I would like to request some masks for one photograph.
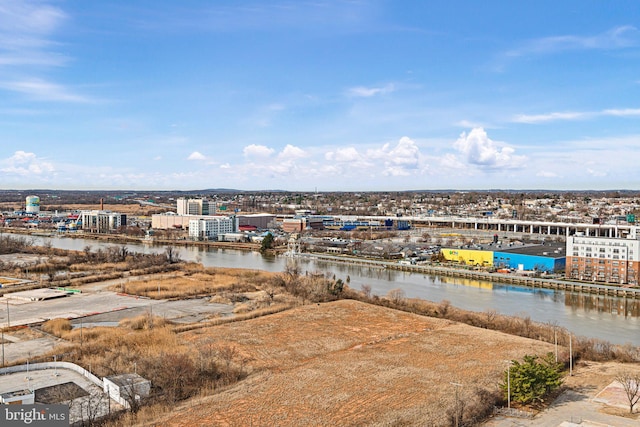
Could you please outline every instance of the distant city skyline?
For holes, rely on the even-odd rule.
[[[632,2],[464,1],[443,2],[366,0],[304,1],[149,1],[71,2],[28,0],[0,4],[0,189],[177,190],[228,188],[241,190],[360,191],[526,189],[575,190],[638,189],[640,181],[637,154],[640,144],[640,32],[634,25],[640,17],[640,5]]]

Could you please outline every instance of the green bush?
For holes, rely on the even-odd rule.
[[[545,396],[559,387],[562,383],[561,373],[563,365],[556,362],[553,354],[549,353],[543,358],[533,355],[525,355],[522,362],[514,360],[511,366],[504,374],[504,383],[500,385],[507,398],[508,389],[510,388],[511,400],[517,402],[524,404],[542,402]]]

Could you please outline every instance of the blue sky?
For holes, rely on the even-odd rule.
[[[232,188],[248,190],[279,189],[295,191],[453,189],[638,189],[640,179],[640,6],[637,2],[534,1],[510,2],[504,1],[260,0],[242,1],[22,1],[0,0],[0,188],[103,189],[177,189]]]

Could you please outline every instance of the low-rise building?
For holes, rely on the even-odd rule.
[[[19,390],[0,394],[0,403],[9,405],[14,404],[35,404],[35,395],[34,391],[27,389],[23,389]]]
[[[255,214],[241,214],[237,215],[239,222],[239,226],[253,226],[261,230],[265,230],[273,227],[276,219],[276,215],[267,213],[259,213]]]
[[[151,388],[151,381],[142,377],[136,373],[124,374],[115,375],[103,378],[103,391],[112,399],[120,403],[126,407],[130,407],[132,403],[137,402],[149,396]]]
[[[559,272],[565,269],[566,257],[564,243],[546,243],[542,244],[519,244],[508,246],[500,245],[495,248],[493,258],[493,266],[499,268],[508,268],[523,271],[535,271],[551,273]]]
[[[514,243],[502,244],[498,241],[484,245],[468,245],[457,248],[442,248],[441,253],[446,260],[462,263],[467,265],[513,269],[521,271],[554,272],[562,271],[565,267],[566,257],[563,244],[553,243],[536,244]]]

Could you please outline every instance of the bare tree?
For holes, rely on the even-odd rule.
[[[171,264],[175,263],[180,262],[180,258],[175,249],[171,246],[167,246],[165,251],[165,255],[167,263]]]
[[[89,394],[81,405],[82,421],[83,426],[92,426],[96,425],[96,421],[101,417],[107,413],[103,409],[104,403],[109,403],[106,399],[110,398],[103,392],[99,392],[94,394]]]
[[[361,284],[361,291],[366,298],[370,298],[372,289],[371,285],[367,284],[363,284],[362,286]]]
[[[398,288],[390,290],[387,294],[387,298],[396,304],[400,304],[403,303],[406,297],[405,291],[399,288]]]
[[[635,374],[628,371],[624,371],[615,377],[615,380],[621,384],[624,390],[629,403],[630,413],[633,413],[635,405],[640,401],[640,374]]]

